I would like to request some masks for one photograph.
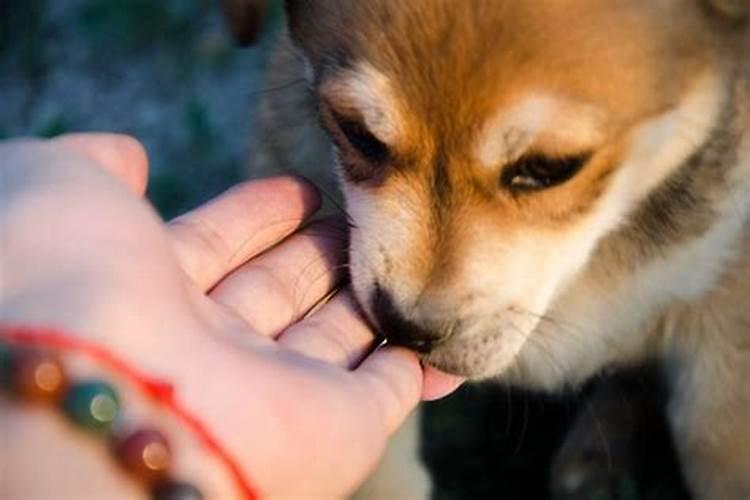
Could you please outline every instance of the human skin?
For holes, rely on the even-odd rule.
[[[300,229],[319,206],[318,194],[308,183],[290,176],[240,184],[217,199],[165,225],[142,197],[146,187],[147,161],[143,148],[131,138],[102,134],[80,134],[48,141],[20,140],[0,145],[0,323],[53,326],[98,343],[148,374],[172,382],[182,403],[204,421],[264,498],[344,497],[363,481],[383,451],[388,438],[421,399],[434,399],[453,391],[460,381],[421,367],[415,354],[400,348],[383,347],[373,350],[374,336],[357,311],[348,288],[337,290],[343,279],[345,234],[340,225],[330,221]],[[12,462],[3,468],[7,479],[14,478]]]

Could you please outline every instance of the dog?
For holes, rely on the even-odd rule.
[[[352,287],[367,318],[394,344],[414,349],[431,366],[473,380],[489,380],[553,392],[580,384],[604,369],[656,359],[669,385],[668,417],[684,473],[695,499],[750,499],[750,367],[750,231],[750,0],[410,0],[285,0],[289,28],[310,92],[309,106],[296,107],[319,117],[306,126],[310,136],[327,139],[352,223],[350,253]],[[265,162],[281,160],[271,153]]]

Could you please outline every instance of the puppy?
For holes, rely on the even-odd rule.
[[[418,351],[426,363],[461,376],[550,390],[578,384],[605,368],[658,358],[670,386],[669,418],[686,478],[696,499],[750,499],[750,366],[750,226],[747,221],[750,190],[750,0],[410,0],[286,0],[290,33],[300,53],[323,131],[327,132],[352,223],[350,261],[353,288],[364,311],[392,342]]]

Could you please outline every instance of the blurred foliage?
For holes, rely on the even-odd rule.
[[[45,66],[45,56],[44,45],[40,42],[43,38],[43,15],[47,7],[47,0],[0,0],[0,57],[12,57],[12,62],[26,77],[36,80],[42,76]]]
[[[208,107],[198,97],[193,97],[187,104],[182,115],[183,127],[186,133],[185,142],[182,146],[180,154],[175,155],[174,163],[167,168],[158,169],[152,176],[150,180],[148,195],[162,215],[168,219],[175,216],[221,191],[225,185],[241,181],[244,176],[242,165],[224,157],[221,150],[222,143],[219,131],[212,122]]]
[[[106,79],[113,73],[107,69],[114,65],[122,67],[145,58],[151,61],[142,67],[158,68],[152,89],[157,94],[172,85],[184,86],[188,91],[165,97],[164,105],[175,109],[176,113],[169,112],[170,125],[180,130],[172,135],[176,140],[156,145],[161,154],[153,154],[149,195],[163,216],[171,217],[214,195],[230,183],[242,180],[245,157],[237,158],[237,152],[226,147],[225,134],[214,121],[209,99],[189,90],[197,87],[197,81],[209,72],[221,72],[233,68],[238,52],[221,26],[206,22],[207,15],[217,19],[217,0],[78,0],[67,3],[63,23],[49,17],[56,0],[0,0],[0,62],[12,71],[27,91],[20,93],[23,101],[15,120],[23,125],[0,126],[0,138],[20,134],[50,137],[87,127],[72,110],[76,109],[76,102],[59,102],[35,116],[41,102],[37,100],[58,66],[66,63],[66,50],[93,49],[81,66]],[[120,124],[118,131],[132,134],[149,142],[136,120],[125,120],[125,130]],[[248,116],[252,104],[248,98]]]
[[[157,172],[150,176],[147,196],[152,202],[159,213],[166,219],[172,218],[182,213],[194,203],[194,194],[195,188],[191,179],[180,176],[173,172]]]
[[[152,173],[150,177],[147,195],[161,215],[166,219],[170,219],[222,192],[228,185],[232,185],[242,181],[245,176],[242,166],[230,160],[219,160],[207,154],[201,155],[197,158],[187,154],[180,157],[176,157],[169,169],[161,169]]]
[[[215,129],[211,121],[208,109],[198,98],[193,97],[187,105],[184,114],[184,123],[189,136],[188,141],[190,148],[199,153],[211,153],[214,146],[218,138],[218,134]]]
[[[53,116],[38,129],[34,131],[33,135],[45,138],[50,138],[72,131],[74,128],[70,122],[70,119],[63,114],[60,113]]]
[[[122,50],[135,50],[145,48],[155,43],[171,41],[183,38],[189,33],[207,5],[206,0],[163,0],[159,1],[149,0],[88,0],[79,7],[77,17],[81,31],[95,43]]]

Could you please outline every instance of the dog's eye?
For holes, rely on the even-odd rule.
[[[374,163],[383,163],[388,159],[390,154],[387,145],[385,144],[376,137],[360,122],[337,115],[334,115],[337,125],[351,147],[357,151],[364,159]]]
[[[521,158],[514,163],[506,167],[502,173],[500,181],[502,186],[514,192],[525,192],[546,189],[564,183],[576,175],[588,160],[588,154],[574,156],[553,158],[537,154],[532,154]]]

